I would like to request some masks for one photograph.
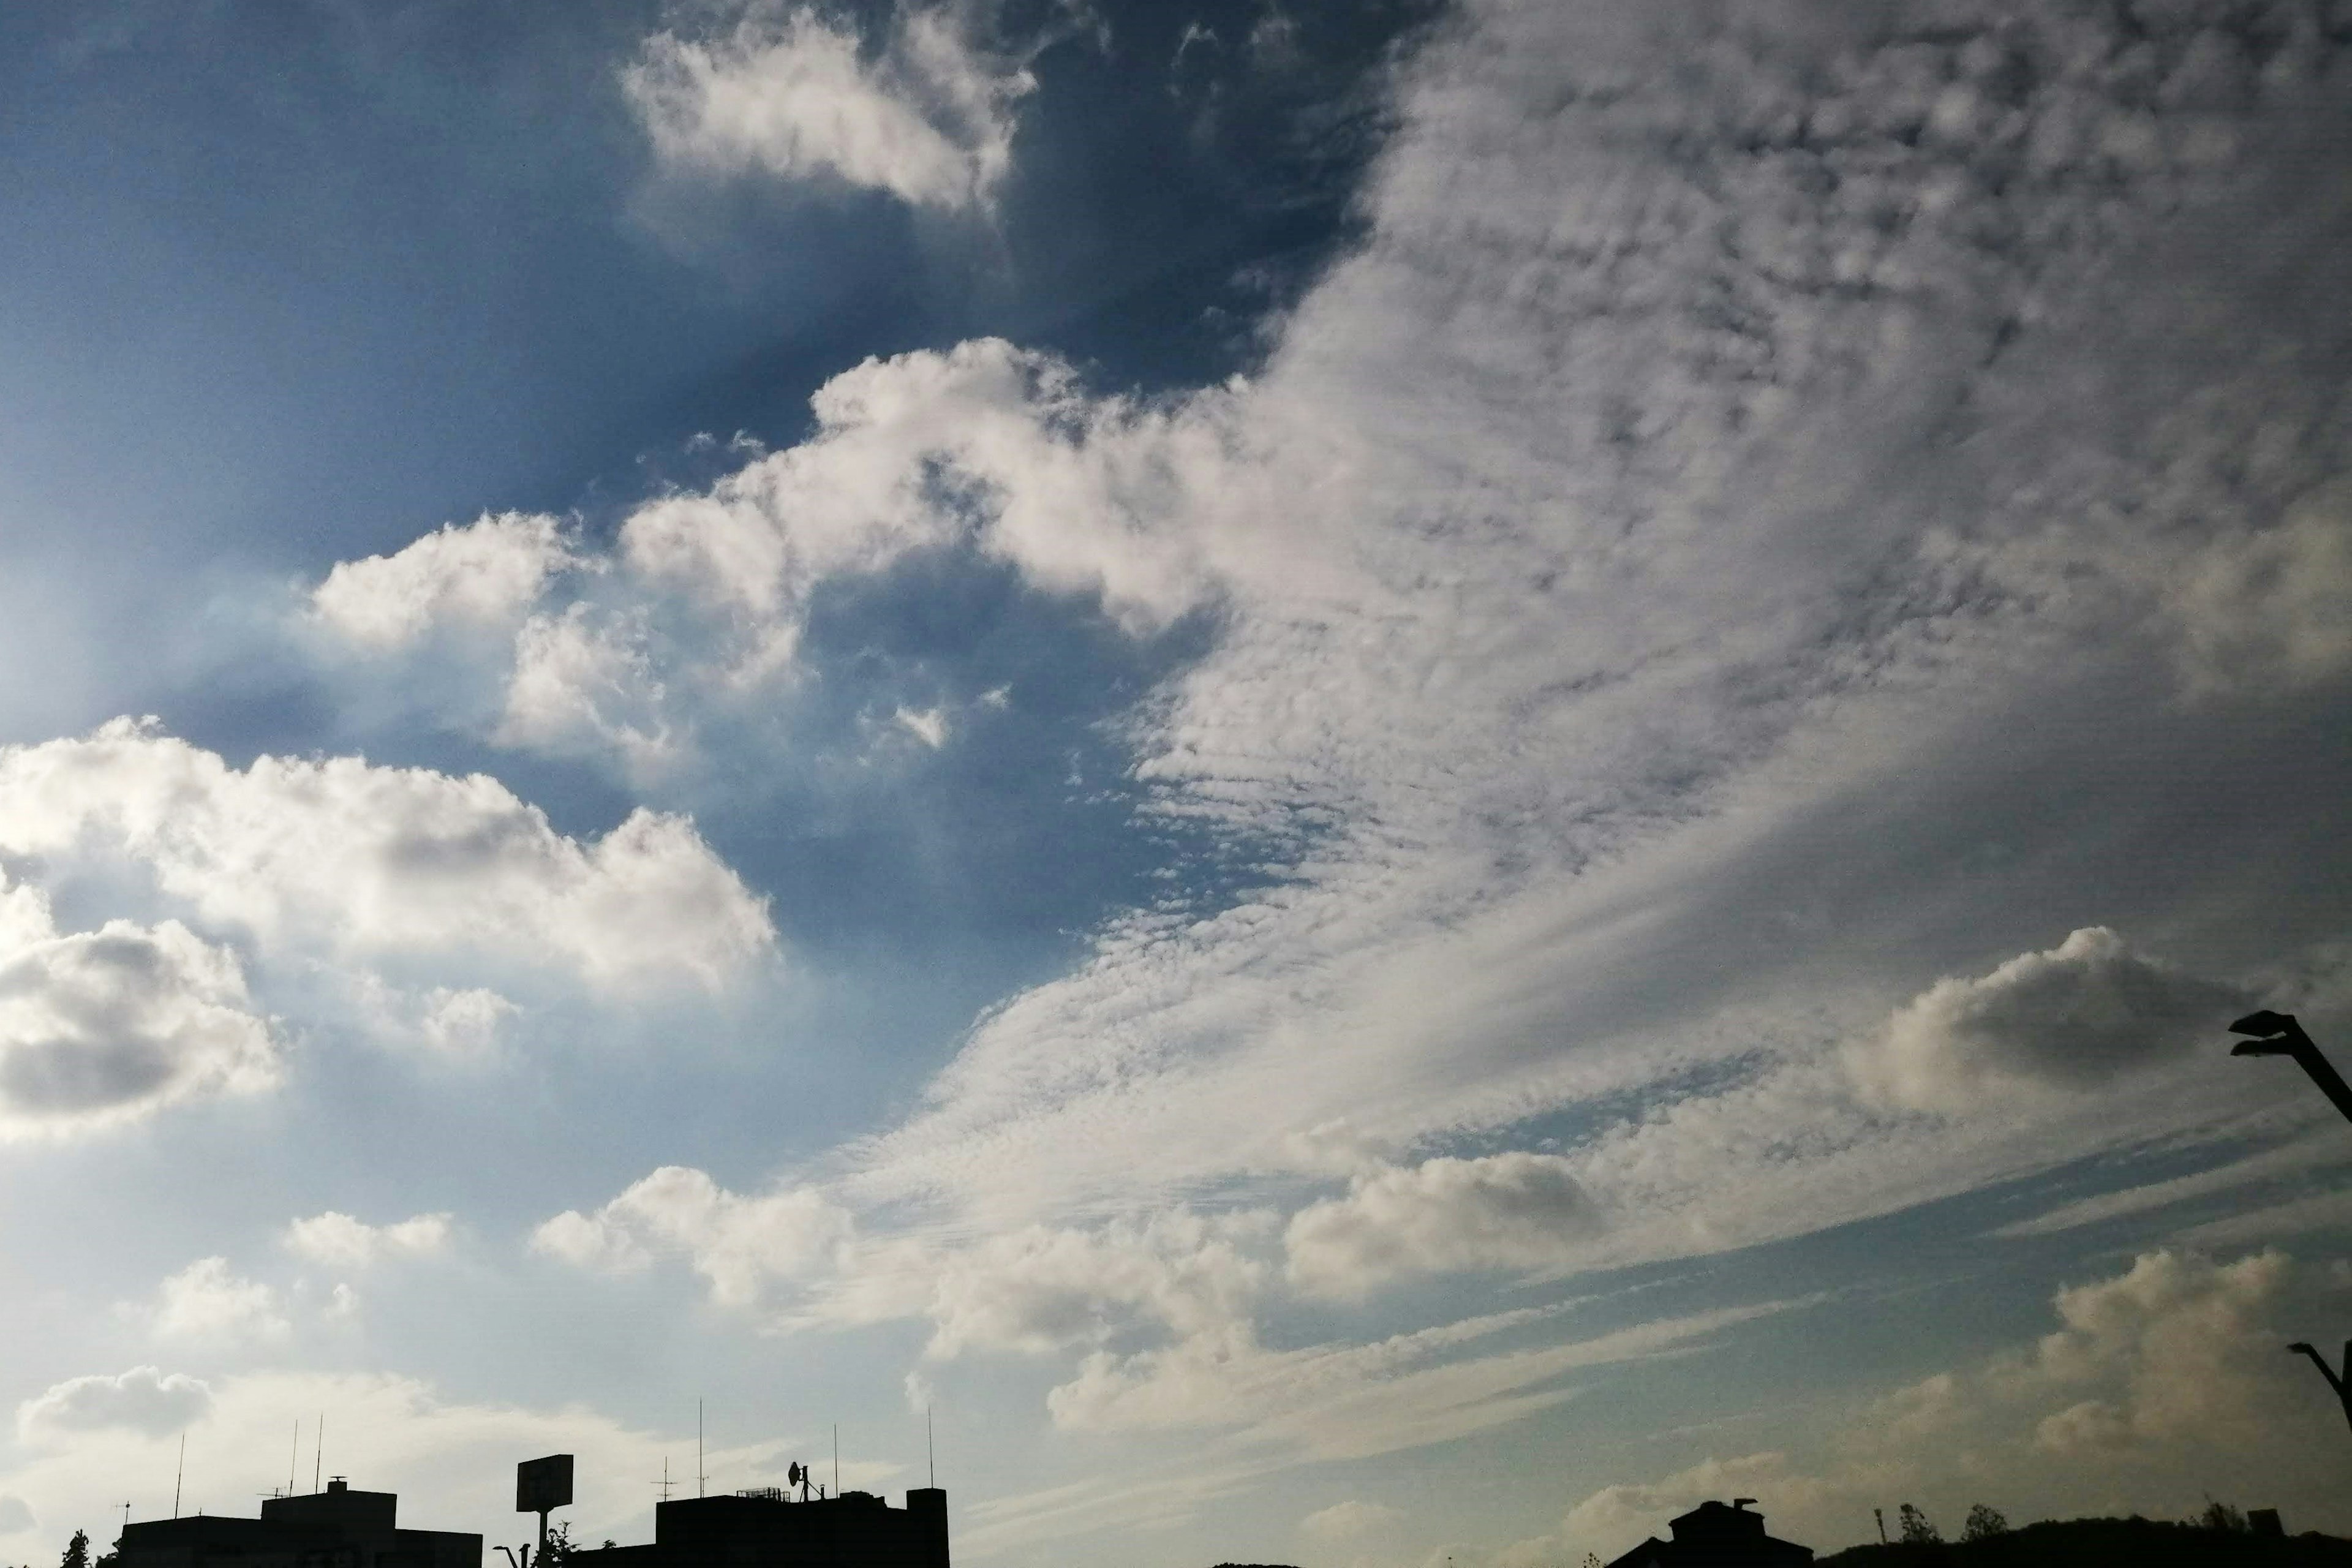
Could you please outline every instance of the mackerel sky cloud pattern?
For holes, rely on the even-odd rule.
[[[480,1477],[528,1450],[582,1454],[581,1537],[645,1537],[645,1489],[705,1400],[715,1489],[772,1485],[841,1417],[845,1485],[907,1486],[929,1419],[973,1563],[1110,1552],[1160,1568],[1258,1553],[1319,1568],[1488,1568],[1616,1553],[1703,1497],[1759,1497],[1776,1533],[1831,1550],[1865,1538],[1873,1504],[2178,1516],[2209,1492],[2352,1531],[2321,1454],[2336,1413],[2274,1355],[2352,1281],[2352,1156],[2300,1084],[2225,1054],[2228,1019],[2265,1005],[2352,1042],[2351,849],[2336,807],[2352,787],[2352,338],[2337,261],[2352,242],[2352,26],[2321,0],[1676,4],[625,5],[494,22],[426,5],[409,48],[372,20],[286,42],[226,19],[29,28],[23,89],[66,110],[196,58],[215,100],[298,124],[340,173],[274,164],[251,195],[207,164],[232,238],[165,226],[109,264],[177,277],[243,336],[215,342],[196,307],[141,330],[205,364],[101,452],[75,388],[134,393],[103,353],[0,391],[44,417],[0,519],[0,1122],[12,1247],[100,1233],[76,1310],[18,1302],[20,1454],[0,1468],[0,1550],[29,1554],[188,1431],[224,1500],[278,1413],[331,1408],[329,1445],[465,1529],[501,1517]],[[78,279],[100,222],[63,131],[35,161],[34,236],[0,276]],[[158,145],[244,144],[227,111],[132,93]],[[179,508],[117,506],[116,552],[71,544],[101,467]],[[282,373],[269,346],[314,310],[353,356]],[[269,309],[222,283],[222,254],[278,283]],[[300,457],[253,461],[243,406]]]

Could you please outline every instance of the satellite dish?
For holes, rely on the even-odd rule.
[[[798,1486],[803,1479],[803,1467],[796,1461],[791,1463],[788,1467],[787,1478],[788,1485]]]

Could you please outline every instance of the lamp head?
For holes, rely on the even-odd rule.
[[[2308,1041],[2294,1016],[2265,1009],[2250,1014],[2233,1022],[2230,1026],[2231,1033],[2252,1037],[2239,1041],[2232,1047],[2232,1056],[2263,1056],[2291,1054]]]

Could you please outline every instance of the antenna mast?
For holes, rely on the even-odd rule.
[[[322,1469],[322,1458],[324,1412],[322,1411],[316,1433],[314,1446],[314,1494],[320,1490],[320,1479]]]
[[[184,1471],[185,1434],[184,1430],[179,1446],[179,1458],[175,1475],[173,1517],[176,1520],[180,1515],[182,1487]]]
[[[927,1461],[929,1468],[929,1485],[936,1490],[936,1463],[931,1405],[927,1405],[926,1411]]]
[[[833,1426],[833,1447],[834,1494],[836,1498],[840,1496],[838,1428],[837,1422]]]
[[[704,1497],[707,1484],[707,1474],[704,1457],[704,1400],[698,1398],[698,1498]]]
[[[299,1462],[299,1421],[298,1417],[294,1426],[294,1435],[289,1456],[289,1475],[286,1491],[287,1496],[293,1496]]]

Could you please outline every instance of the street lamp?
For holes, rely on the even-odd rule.
[[[2287,1056],[2295,1060],[2347,1120],[2352,1121],[2352,1090],[2292,1016],[2263,1010],[2243,1016],[2230,1026],[2232,1033],[2253,1037],[2240,1040],[2232,1047],[2232,1056]]]
[[[2352,1341],[2347,1341],[2345,1371],[2340,1373],[2329,1365],[2323,1354],[2308,1342],[2296,1342],[2287,1347],[2290,1352],[2308,1357],[2326,1380],[2343,1405],[2348,1423],[2352,1423]]]

